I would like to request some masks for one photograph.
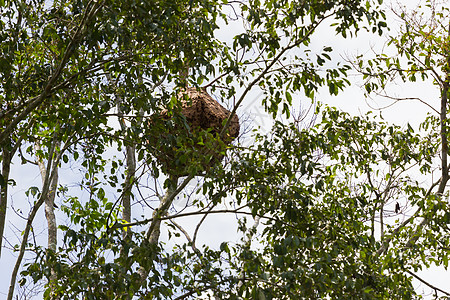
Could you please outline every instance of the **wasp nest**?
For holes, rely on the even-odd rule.
[[[188,169],[194,166],[198,175],[223,159],[226,146],[230,144],[239,134],[240,127],[238,116],[234,114],[225,133],[220,137],[223,126],[230,112],[210,96],[205,90],[201,90],[194,88],[188,88],[179,94],[179,98],[181,102],[181,107],[179,111],[174,111],[173,115],[169,114],[168,110],[163,110],[160,114],[152,116],[151,126],[162,126],[157,130],[151,130],[155,133],[150,138],[150,145],[153,153],[162,167],[163,171],[169,175],[182,176],[188,175],[191,171]]]

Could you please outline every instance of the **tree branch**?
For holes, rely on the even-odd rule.
[[[41,94],[31,99],[29,103],[22,112],[21,111],[1,133],[0,131],[0,144],[3,143],[6,138],[12,131],[16,127],[18,123],[25,119],[31,112],[44,102],[47,97],[51,95],[54,86],[61,75],[63,70],[70,58],[75,52],[75,50],[86,30],[86,26],[93,18],[98,11],[99,7],[103,4],[95,0],[91,0],[87,6],[92,8],[86,10],[80,23],[66,48],[62,58],[56,69],[52,74]]]
[[[296,47],[305,42],[320,24],[326,19],[332,16],[334,14],[330,14],[325,16],[321,19],[315,24],[311,24],[308,32],[303,37],[292,44],[285,47],[280,52],[264,69],[246,88],[236,103],[233,109],[230,113],[225,124],[220,133],[220,136],[223,137],[227,129],[231,123],[232,118],[236,113],[237,109],[241,104],[244,100],[246,96],[250,91],[270,70],[283,56],[287,51]]]
[[[26,226],[23,232],[22,242],[19,251],[19,255],[16,261],[11,277],[10,285],[7,300],[12,300],[18,271],[22,261],[25,251],[26,246],[28,241],[28,237],[31,230],[32,224],[36,214],[41,206],[44,202],[50,189],[50,185],[53,179],[56,175],[59,163],[64,152],[69,148],[71,139],[73,138],[75,134],[73,134],[69,137],[64,146],[60,151],[57,156],[53,161],[52,159],[56,145],[59,142],[57,138],[57,132],[55,131],[53,140],[52,145],[49,152],[49,158],[47,162],[46,170],[52,170],[51,172],[47,172],[42,190],[41,195],[37,202],[36,202],[29,215]]]
[[[418,280],[423,283],[437,292],[437,291],[442,293],[448,296],[450,296],[450,293],[443,290],[429,283],[420,277],[408,270],[406,270],[406,272]]]

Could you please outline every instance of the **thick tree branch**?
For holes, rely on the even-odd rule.
[[[54,176],[56,176],[57,165],[55,166],[52,159],[56,146],[58,142],[57,137],[57,133],[55,130],[54,135],[51,147],[49,150],[49,156],[46,169],[48,170],[52,170],[52,172],[47,172],[45,177],[41,195],[40,197],[34,206],[28,218],[26,226],[23,232],[22,242],[19,251],[19,255],[16,261],[11,277],[10,285],[8,295],[8,300],[12,300],[18,271],[22,261],[25,251],[26,244],[28,243],[28,238],[32,225],[35,216],[40,207],[48,196],[49,191],[51,182]]]
[[[3,240],[3,236],[5,224],[8,198],[8,186],[10,167],[12,159],[14,155],[18,149],[20,150],[24,136],[25,135],[19,135],[18,139],[16,140],[14,145],[11,147],[7,144],[2,146],[0,149],[2,152],[2,172],[0,176],[2,176],[3,183],[0,187],[0,256],[1,258]],[[27,131],[34,125],[34,121],[29,122],[25,129]]]
[[[23,232],[22,240],[21,245],[19,249],[19,254],[14,267],[11,277],[9,290],[8,295],[8,300],[12,300],[18,271],[25,253],[26,246],[28,242],[28,237],[30,233],[32,226],[33,221],[39,209],[42,205],[48,195],[51,185],[53,179],[56,175],[59,163],[64,152],[68,149],[71,144],[71,141],[75,134],[72,134],[67,140],[64,146],[57,155],[54,160],[50,158],[52,158],[54,154],[57,143],[59,143],[58,136],[58,132],[55,131],[54,136],[51,147],[49,151],[49,158],[47,162],[46,170],[51,170],[51,172],[47,172],[46,175],[40,198],[38,200],[33,207],[28,217],[26,226]]]
[[[55,199],[58,181],[58,166],[54,161],[53,165],[56,170],[55,175],[51,178],[51,182],[48,194],[43,196],[45,196],[44,201],[45,206],[44,207],[45,215],[47,222],[48,241],[47,246],[50,251],[56,252],[57,246],[57,223],[55,213],[54,211],[55,207]],[[47,178],[47,174],[50,170],[46,169],[46,166],[43,159],[39,156],[38,152],[41,148],[38,140],[35,144],[36,154],[36,158],[41,174],[42,184],[45,185],[45,178]],[[56,274],[55,270],[53,266],[51,266],[50,269],[51,274],[49,279],[50,293],[52,295],[53,291],[56,279]],[[59,148],[60,141],[57,141],[56,149]],[[54,159],[52,156],[47,159]]]
[[[8,184],[10,171],[10,167],[12,158],[12,154],[10,150],[7,145],[3,145],[2,149],[2,171],[0,175],[2,180],[0,188],[0,256],[1,258],[3,236],[5,225],[7,207],[8,195]]]
[[[437,195],[440,199],[443,197],[449,178],[448,151],[449,151],[448,140],[448,119],[447,115],[448,105],[448,97],[450,93],[450,54],[448,54],[445,68],[447,73],[444,82],[442,83],[441,98],[440,126],[441,146],[441,180],[438,188]],[[423,228],[429,224],[431,220],[432,215],[431,217],[425,217],[419,225],[417,229],[413,235],[409,240],[406,245],[407,249],[414,245],[417,240],[419,239]],[[449,26],[449,37],[450,35],[450,24]]]
[[[48,248],[56,252],[57,240],[57,230],[56,219],[54,211],[54,201],[55,199],[58,180],[58,172],[56,171],[55,175],[52,180],[49,191],[44,200],[45,206],[45,215],[47,220],[48,228]],[[46,165],[43,159],[37,153],[36,158],[40,170],[42,182],[44,186],[46,175],[49,170],[46,169]],[[39,142],[36,142],[35,145],[36,152],[40,151],[41,149]],[[50,156],[48,159],[52,159]]]

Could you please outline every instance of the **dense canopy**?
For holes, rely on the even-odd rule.
[[[421,297],[412,280],[419,280],[439,298],[450,294],[417,275],[418,271],[434,265],[448,267],[450,243],[450,216],[447,185],[449,178],[447,113],[450,81],[450,36],[448,4],[429,1],[412,11],[400,7],[392,8],[401,26],[397,37],[393,31],[387,42],[388,52],[342,60],[323,32],[343,43],[363,32],[376,37],[387,33],[386,7],[378,0],[266,0],[231,1],[199,0],[131,0],[0,0],[0,145],[1,151],[0,244],[2,262],[15,260],[6,273],[10,280],[7,299],[23,298],[68,299],[188,299],[214,297],[221,299],[409,299]],[[411,99],[388,94],[390,83],[432,81],[441,98],[421,100],[432,112],[418,127],[394,125],[371,113],[354,116],[321,103],[324,93],[335,96],[352,84],[354,72],[360,74],[366,96],[383,95],[396,102]],[[257,127],[243,108],[258,93],[257,104],[272,118],[265,128]],[[222,230],[208,233],[208,225],[224,221]],[[207,122],[193,111],[205,111]],[[311,40],[320,40],[320,47],[312,46]],[[365,99],[348,99],[357,105]]]

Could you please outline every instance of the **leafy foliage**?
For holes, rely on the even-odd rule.
[[[334,96],[350,84],[347,74],[351,67],[331,60],[332,47],[324,42],[321,52],[313,53],[309,45],[319,27],[329,26],[329,31],[346,39],[364,29],[380,35],[387,25],[378,3],[370,1],[262,1],[235,2],[203,0],[187,1],[39,1],[0,1],[2,16],[0,23],[0,142],[2,154],[0,225],[4,224],[10,168],[14,159],[20,159],[25,168],[33,167],[32,158],[45,162],[42,187],[29,186],[26,195],[34,201],[18,251],[20,256],[12,273],[12,288],[7,296],[12,300],[17,273],[21,266],[20,285],[45,283],[45,299],[133,299],[181,299],[209,294],[226,299],[308,299],[313,298],[388,299],[417,297],[410,274],[433,263],[447,267],[449,206],[445,198],[448,178],[447,145],[448,54],[448,37],[443,37],[444,27],[417,26],[409,22],[400,37],[390,40],[399,52],[392,59],[384,55],[356,64],[367,80],[367,93],[383,88],[395,74],[405,81],[433,75],[442,93],[440,113],[425,120],[417,134],[411,126],[397,127],[371,115],[355,117],[322,105],[316,110],[319,120],[312,128],[300,129],[297,123],[276,121],[268,136],[255,130],[249,147],[237,142],[229,147],[221,141],[231,118],[224,122],[222,133],[192,131],[181,112],[180,91],[189,86],[207,88],[236,115],[251,91],[258,89],[264,93],[260,103],[275,120],[280,113],[290,118],[295,97],[314,99],[323,86]],[[239,242],[223,241],[219,247],[196,244],[199,229],[206,217],[220,213],[233,213],[237,219]],[[62,236],[56,248],[29,239],[35,215],[44,202],[47,217],[54,209],[49,200],[56,193],[60,206],[57,210]],[[186,176],[177,177],[159,161],[159,149],[170,154]],[[57,189],[51,186],[60,170],[76,177],[74,186],[61,181]],[[191,236],[177,221],[196,216],[197,226]],[[444,23],[446,8],[434,15],[432,26]],[[163,122],[151,121],[164,108],[172,118]],[[220,39],[220,26],[235,28],[227,40]],[[180,210],[172,205],[181,197],[189,202]],[[410,206],[417,210],[402,220],[398,217]],[[436,165],[441,167],[440,180],[434,179]],[[189,186],[200,173],[202,177],[191,191]],[[422,176],[434,180],[424,184]],[[22,265],[23,255],[31,259]]]

